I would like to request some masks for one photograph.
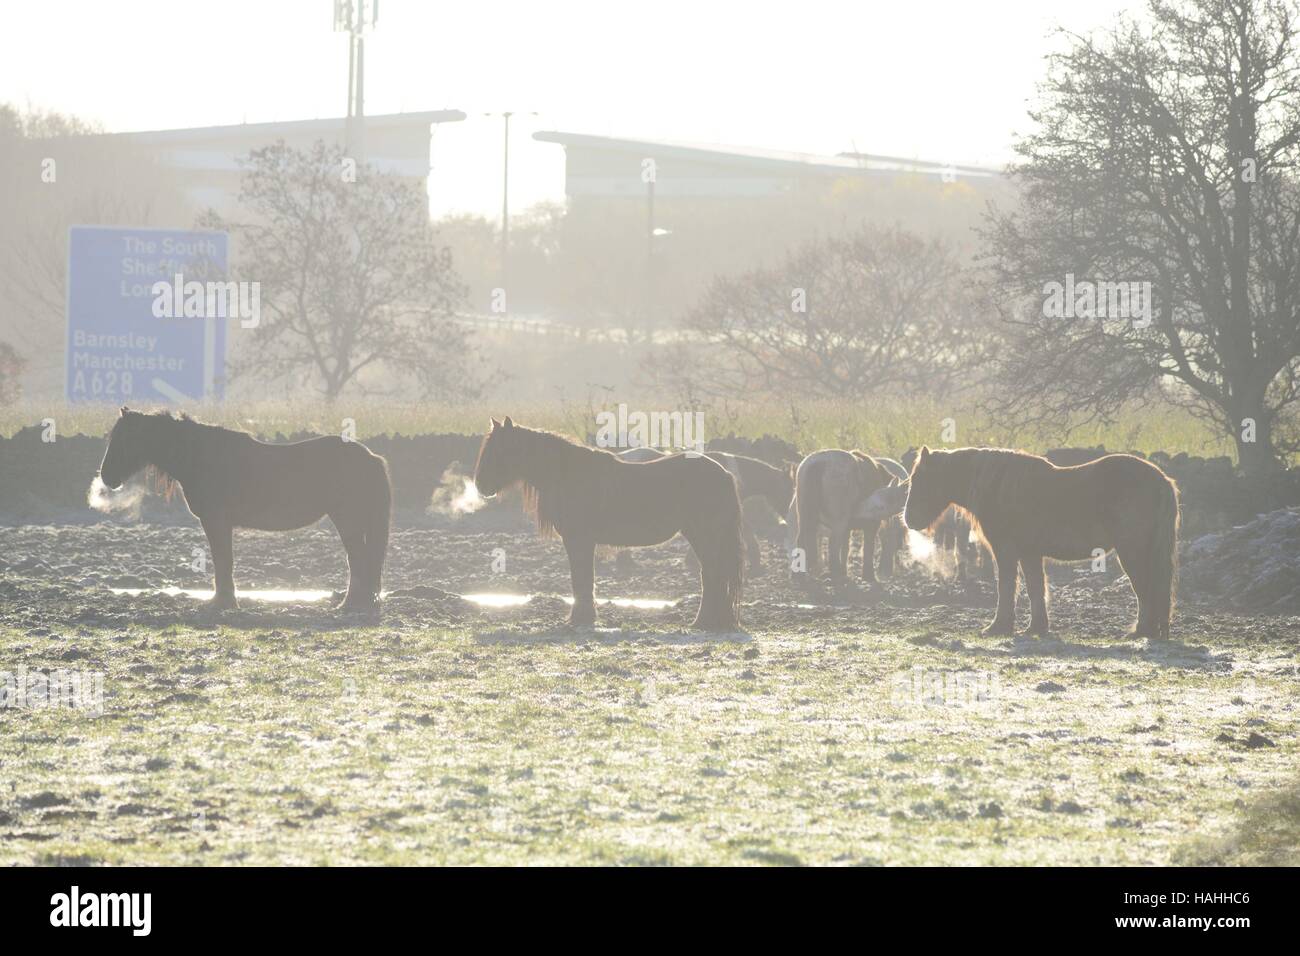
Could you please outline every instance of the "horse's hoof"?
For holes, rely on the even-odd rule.
[[[365,614],[378,612],[378,602],[360,600],[358,601],[346,601],[336,606],[335,610],[340,613],[351,614]]]
[[[239,605],[237,600],[234,596],[226,597],[215,596],[204,603],[204,607],[209,610],[216,611],[237,610]]]
[[[997,622],[993,622],[980,631],[980,635],[986,637],[1003,636],[1014,637],[1014,626]]]
[[[694,630],[710,633],[736,633],[741,631],[739,622],[734,620],[715,620],[703,621],[697,617],[690,627]]]

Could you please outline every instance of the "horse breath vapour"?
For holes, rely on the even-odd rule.
[[[138,485],[123,488],[116,493],[105,484],[100,476],[96,475],[87,491],[87,503],[93,509],[105,514],[110,514],[137,510],[143,498],[145,489]]]

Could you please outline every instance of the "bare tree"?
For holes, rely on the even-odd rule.
[[[1189,407],[1234,437],[1242,470],[1266,473],[1298,445],[1290,433],[1300,351],[1300,198],[1295,171],[1300,158],[1300,66],[1296,44],[1296,7],[1286,0],[1151,0],[1149,27],[1124,19],[1099,38],[1067,35],[1068,50],[1051,58],[1040,105],[1031,114],[1037,129],[1019,144],[1022,206],[1017,212],[993,211],[987,227],[992,269],[1008,318],[997,368],[1001,384],[990,406],[1009,424],[1108,420],[1126,403],[1149,396]],[[1105,308],[1064,320],[1043,304],[1067,279],[1084,291],[1101,283],[1151,282],[1150,319],[1117,316]]]
[[[371,393],[387,392],[394,375],[414,380],[425,395],[473,397],[486,381],[465,330],[453,321],[453,309],[465,296],[446,247],[439,247],[427,214],[427,199],[418,184],[350,162],[340,148],[320,142],[305,152],[280,143],[252,152],[246,162],[239,199],[250,218],[234,223],[211,211],[200,218],[201,227],[231,231],[238,250],[240,279],[260,282],[263,317],[248,347],[233,361],[232,377],[310,384],[331,402],[347,389]]]
[[[857,398],[874,392],[919,390],[940,394],[949,390],[982,341],[966,276],[950,247],[940,240],[926,240],[902,230],[866,227],[844,236],[807,242],[777,265],[738,275],[716,277],[683,325],[685,339],[650,371],[658,380],[698,396],[769,394]]]

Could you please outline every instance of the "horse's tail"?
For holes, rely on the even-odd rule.
[[[1179,526],[1179,496],[1176,482],[1163,475],[1165,486],[1160,489],[1160,499],[1157,506],[1153,536],[1151,586],[1151,599],[1154,603],[1154,637],[1168,640],[1170,636],[1177,568],[1177,541]]]
[[[740,629],[740,610],[743,593],[743,577],[745,565],[746,546],[743,534],[743,515],[737,484],[730,472],[732,494],[724,496],[722,515],[722,532],[720,536],[720,570],[725,590],[726,603],[736,630]]]
[[[373,590],[374,599],[378,600],[382,587],[382,572],[389,540],[392,506],[392,486],[388,463],[382,456],[372,453],[374,461],[373,467],[377,476],[375,480],[376,488],[371,494],[365,542],[370,566],[370,586]]]
[[[802,550],[805,568],[810,572],[817,566],[818,548],[818,533],[823,500],[822,478],[825,465],[825,461],[814,461],[799,468],[795,493],[797,526],[796,547]]]

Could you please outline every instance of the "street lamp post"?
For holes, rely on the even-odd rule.
[[[509,300],[508,282],[509,276],[509,163],[510,119],[518,111],[504,111],[497,113],[485,113],[484,116],[500,116],[503,120],[503,189],[502,212],[501,265],[501,288],[505,291],[507,312]],[[537,116],[537,112],[528,112],[521,115]]]

